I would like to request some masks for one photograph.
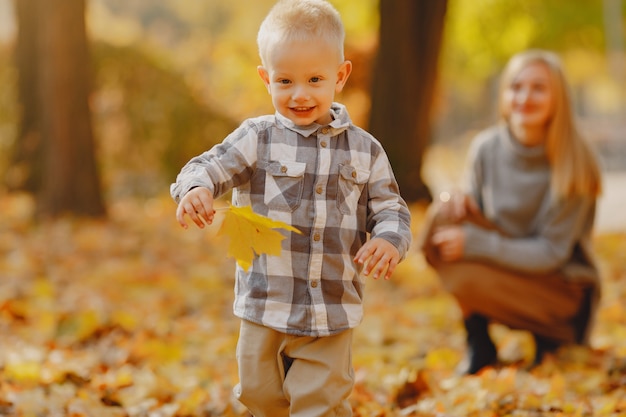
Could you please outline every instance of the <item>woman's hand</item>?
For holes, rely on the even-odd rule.
[[[458,192],[449,193],[445,192],[440,193],[439,211],[443,219],[447,222],[452,223],[458,223],[476,214],[480,213],[480,210],[477,204],[471,196]]]
[[[432,243],[438,250],[439,257],[442,261],[449,262],[460,260],[463,256],[465,243],[465,235],[462,227],[454,225],[450,225],[448,226],[443,226],[436,229],[431,237]]]

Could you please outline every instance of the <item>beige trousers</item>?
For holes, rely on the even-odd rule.
[[[435,269],[445,289],[455,297],[465,317],[473,313],[484,315],[491,320],[515,329],[527,330],[562,343],[581,343],[585,341],[590,315],[591,290],[589,285],[570,281],[559,273],[547,274],[526,274],[510,270],[485,262],[445,262],[439,259],[436,248],[431,244],[430,239],[437,223],[435,210],[428,216],[421,240],[421,248],[430,265]],[[484,227],[493,228],[482,218],[474,222]]]
[[[240,383],[234,388],[235,397],[256,417],[351,417],[352,411],[348,398],[351,393],[354,383],[351,354],[352,330],[346,330],[336,335],[324,337],[308,337],[289,335],[242,319],[237,350]]]

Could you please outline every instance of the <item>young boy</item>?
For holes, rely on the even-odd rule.
[[[277,113],[247,120],[220,144],[188,162],[170,188],[177,205],[176,218],[187,229],[186,215],[200,228],[213,222],[213,199],[232,189],[234,206],[250,205],[255,212],[292,225],[303,233],[287,233],[281,256],[258,255],[249,271],[236,267],[234,314],[242,319],[237,350],[240,382],[233,392],[254,416],[352,416],[348,399],[354,383],[351,356],[352,329],[361,322],[364,280],[360,275],[389,278],[397,264],[405,255],[410,243],[410,213],[400,194],[385,152],[378,141],[365,131],[353,125],[344,106],[333,102],[335,94],[343,90],[353,65],[343,57],[344,29],[338,12],[325,0],[282,0],[274,6],[260,27],[257,41],[262,64],[257,70],[272,99]]]

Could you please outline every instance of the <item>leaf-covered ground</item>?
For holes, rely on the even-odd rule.
[[[224,238],[215,235],[216,228],[183,231],[174,221],[174,203],[167,197],[142,202],[120,201],[111,205],[109,222],[66,219],[42,224],[31,223],[32,202],[27,196],[0,195],[0,416],[152,416],[245,416],[247,412],[232,400],[231,389],[236,380],[235,347],[239,322],[231,314],[233,260],[227,259]],[[459,377],[454,371],[463,354],[464,336],[456,306],[415,250],[399,267],[391,281],[368,281],[366,293],[366,318],[356,332],[353,351],[357,383],[351,399],[356,416],[626,416],[626,235],[604,234],[596,238],[604,280],[604,297],[592,341],[593,349],[565,348],[533,370],[526,367],[534,352],[528,335],[497,326],[491,328],[503,365],[474,376]],[[419,230],[422,210],[413,207],[415,233]]]

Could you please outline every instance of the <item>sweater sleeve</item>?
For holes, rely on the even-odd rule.
[[[464,224],[465,240],[464,259],[487,261],[503,267],[527,273],[546,273],[560,268],[571,258],[574,247],[584,232],[585,225],[589,223],[589,217],[594,215],[595,209],[595,199],[588,197],[578,197],[564,200],[552,207],[547,214],[545,221],[538,229],[535,234],[522,237],[508,237],[496,231],[483,229],[472,224]]]
[[[488,162],[483,161],[488,153],[484,152],[484,148],[488,148],[491,140],[492,142],[496,131],[495,129],[489,129],[478,134],[469,147],[464,169],[464,173],[462,189],[464,193],[472,197],[481,209],[484,209],[481,192],[481,185],[484,181],[483,174],[484,167],[488,166]]]

